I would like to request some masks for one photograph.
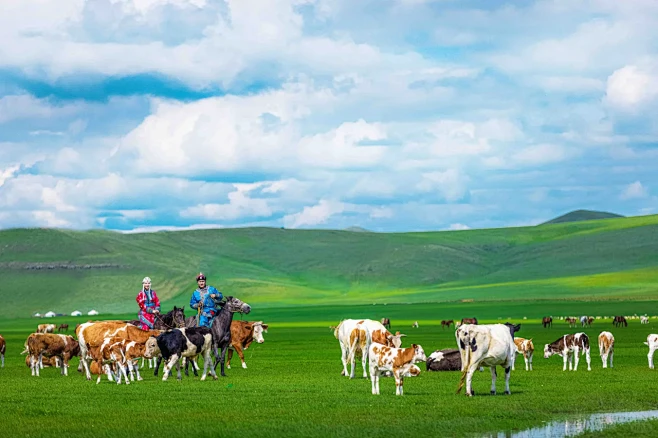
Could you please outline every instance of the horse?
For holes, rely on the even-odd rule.
[[[614,323],[615,327],[619,327],[623,324],[626,328],[628,325],[626,318],[623,316],[615,316],[613,320],[613,325]]]
[[[236,297],[228,296],[224,305],[219,311],[213,321],[211,326],[211,330],[213,337],[213,353],[215,358],[214,369],[221,363],[220,375],[225,377],[225,360],[227,350],[231,343],[231,332],[230,328],[233,319],[234,313],[240,313],[247,314],[251,311],[251,307]],[[197,325],[196,317],[188,317],[185,321],[185,327],[193,327]],[[194,374],[197,375],[198,368],[193,358],[192,361]],[[185,374],[189,375],[188,367],[190,362],[186,360],[185,369]],[[155,375],[157,375],[157,366],[156,367]],[[218,351],[221,350],[221,355]]]
[[[178,328],[185,327],[185,320],[184,309],[183,307],[179,308],[175,306],[172,310],[165,314],[156,314],[154,322],[153,330],[170,330],[174,328]],[[140,320],[130,320],[125,322],[129,323],[138,327],[142,327]]]
[[[461,322],[462,326],[464,324],[473,324],[477,325],[478,323],[478,322],[477,318],[462,318]]]
[[[552,325],[553,320],[552,317],[548,316],[547,317],[543,317],[542,322],[542,324],[544,328],[549,327],[549,329]]]
[[[451,325],[454,325],[454,321],[452,320],[442,320],[441,323],[442,328],[445,328],[447,325],[448,329]]]

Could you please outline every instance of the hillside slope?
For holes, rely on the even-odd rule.
[[[587,221],[594,220],[607,219],[618,218],[622,218],[623,216],[613,213],[596,211],[586,210],[575,210],[555,218],[544,223],[541,225],[549,224],[553,224],[571,222]]]
[[[103,313],[130,312],[136,309],[134,299],[144,275],[150,276],[166,307],[187,304],[195,286],[194,277],[200,270],[206,273],[210,282],[227,294],[239,296],[253,305],[268,306],[444,301],[467,299],[483,300],[561,298],[568,299],[655,299],[658,286],[658,215],[517,228],[419,233],[358,233],[345,231],[291,230],[268,228],[223,229],[133,234],[98,231],[79,232],[48,229],[19,229],[0,232],[0,295],[3,316],[20,316],[51,310],[62,313],[93,308]]]

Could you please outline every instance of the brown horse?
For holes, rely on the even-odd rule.
[[[448,327],[448,328],[452,325],[454,325],[454,321],[452,320],[442,320],[441,323],[442,328]]]
[[[626,318],[623,316],[615,316],[613,320],[613,324],[617,327],[624,325],[626,328],[628,325]]]
[[[543,317],[542,322],[542,324],[544,328],[549,327],[549,328],[552,327],[552,323],[553,321],[552,317],[548,316],[547,317]]]
[[[58,328],[58,333],[63,332],[68,332],[69,326],[68,324],[60,324]]]

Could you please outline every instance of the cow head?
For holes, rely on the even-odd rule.
[[[411,346],[414,350],[414,354],[412,362],[414,363],[417,362],[424,362],[428,359],[427,358],[422,347],[421,346],[416,344],[412,344]]]
[[[551,345],[547,344],[545,344],[544,351],[544,358],[548,358],[552,356],[552,355],[556,353],[552,347],[551,349]]]
[[[250,313],[251,307],[246,303],[235,297],[229,296],[226,299],[226,303],[223,308],[227,308],[230,311],[236,313],[241,313],[246,314]]]
[[[258,321],[253,323],[253,336],[254,340],[258,343],[263,343],[264,341],[263,335],[264,327],[262,321]]]
[[[387,340],[390,345],[396,348],[400,348],[401,344],[401,337],[407,336],[405,334],[401,334],[398,330],[395,335],[390,334],[387,336]]]
[[[152,336],[151,335],[146,342],[145,346],[145,350],[144,357],[148,359],[155,357],[159,354],[160,354],[160,349],[157,343],[157,341],[156,337]]]

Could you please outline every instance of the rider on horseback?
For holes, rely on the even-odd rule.
[[[142,290],[137,295],[136,300],[140,308],[139,314],[138,315],[142,330],[148,330],[153,329],[156,315],[160,313],[160,301],[155,290],[151,289],[151,280],[149,277],[145,277],[142,282],[143,286]]]
[[[200,326],[211,327],[213,320],[217,314],[219,309],[224,303],[223,297],[222,293],[212,286],[206,286],[206,276],[201,272],[196,278],[198,288],[194,291],[190,301],[190,307],[197,310],[197,325]]]

